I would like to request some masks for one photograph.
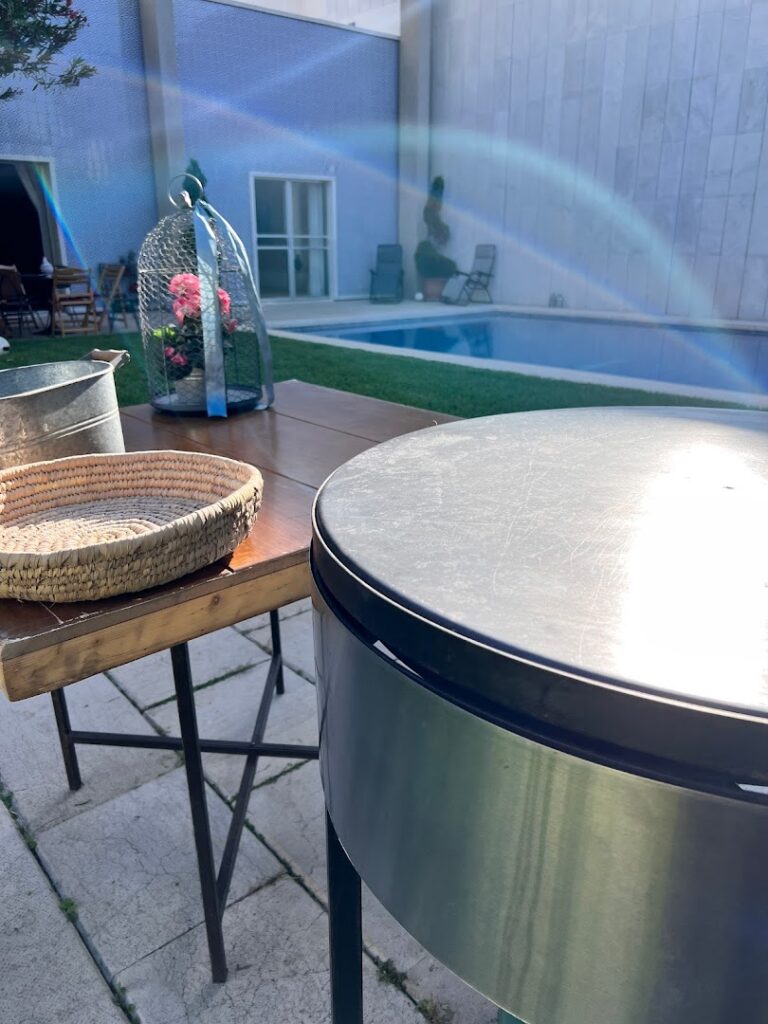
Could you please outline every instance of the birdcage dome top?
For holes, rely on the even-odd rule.
[[[244,246],[230,225],[208,202],[199,202],[194,206],[178,209],[161,219],[145,238],[138,257],[139,300],[142,337],[153,405],[168,412],[207,412],[211,415],[224,415],[236,409],[265,408],[272,402],[271,357],[267,331]]]

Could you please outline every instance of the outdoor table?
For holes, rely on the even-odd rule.
[[[51,691],[69,785],[74,790],[81,785],[76,753],[78,743],[183,750],[214,981],[226,980],[226,966],[221,921],[259,756],[316,758],[317,748],[264,742],[263,737],[273,693],[282,691],[282,662],[277,608],[309,595],[308,548],[311,534],[310,513],[316,489],[331,471],[355,454],[396,435],[448,420],[448,416],[290,380],[277,385],[274,408],[215,420],[199,417],[171,417],[156,413],[148,406],[134,406],[121,411],[126,450],[170,449],[209,452],[253,463],[264,476],[264,501],[253,531],[228,560],[151,591],[94,602],[46,605],[32,602],[0,601],[0,685],[12,702]],[[250,743],[198,736],[187,641],[265,612],[269,612],[274,652]],[[170,647],[181,729],[180,737],[148,736],[79,731],[71,726],[62,686]],[[247,758],[218,875],[214,864],[200,752],[236,754]]]
[[[768,1014],[768,414],[734,410],[613,408],[541,412],[463,421],[394,440],[357,457],[333,475],[317,496],[312,549],[321,770],[327,813],[333,1020],[337,1024],[362,1022],[360,877],[395,918],[432,954],[499,1007],[530,1024],[765,1024]]]

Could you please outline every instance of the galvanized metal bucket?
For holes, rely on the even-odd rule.
[[[128,351],[94,351],[81,359],[0,370],[0,469],[39,461],[95,452],[120,453],[125,451],[114,381],[114,371],[130,358]]]

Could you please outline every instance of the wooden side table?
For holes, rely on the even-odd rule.
[[[0,686],[12,702],[50,691],[69,785],[74,790],[81,785],[76,749],[79,744],[110,745],[183,751],[213,980],[222,983],[227,975],[222,919],[259,757],[317,758],[317,747],[264,742],[263,738],[273,697],[284,689],[278,608],[309,595],[308,550],[311,530],[310,513],[315,491],[325,477],[346,460],[384,439],[450,419],[442,415],[292,381],[277,384],[274,408],[215,421],[202,417],[172,418],[155,413],[148,405],[123,409],[122,421],[127,450],[174,449],[211,452],[250,462],[261,468],[265,481],[264,505],[253,531],[228,560],[155,590],[102,601],[60,605],[0,601]],[[198,731],[187,641],[268,611],[274,650],[250,741],[201,738]],[[77,730],[71,723],[63,689],[73,682],[165,649],[170,649],[180,724],[179,737],[134,735]],[[245,764],[221,863],[216,868],[211,840],[201,754],[211,752],[244,756]]]

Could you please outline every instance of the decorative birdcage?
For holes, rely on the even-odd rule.
[[[176,210],[162,219],[144,239],[138,261],[140,324],[152,404],[157,409],[170,413],[224,416],[233,411],[268,408],[273,400],[271,357],[269,338],[245,248],[234,230],[210,204],[202,199],[193,202],[185,190],[178,199],[171,198]]]

